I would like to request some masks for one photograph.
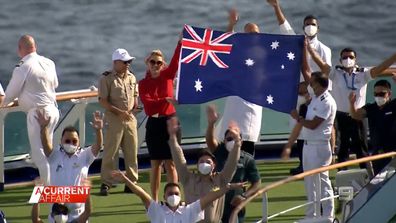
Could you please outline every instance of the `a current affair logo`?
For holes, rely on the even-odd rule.
[[[29,203],[85,203],[89,195],[90,191],[90,186],[35,186],[32,193],[30,198]]]

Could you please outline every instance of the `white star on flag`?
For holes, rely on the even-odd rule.
[[[279,46],[279,42],[277,41],[273,41],[275,42],[272,42],[271,46],[272,50],[277,49]]]
[[[195,81],[195,86],[194,86],[196,90],[196,92],[199,92],[197,91],[202,92],[202,87],[203,89],[202,83],[199,79]]]
[[[274,97],[273,99],[272,95],[268,95],[266,101],[267,99],[267,103],[269,104],[273,104],[274,102]]]
[[[245,64],[248,66],[253,66],[255,62],[253,62],[255,61],[250,58],[249,57],[246,61],[245,59]]]
[[[295,56],[294,53],[290,52],[287,54],[287,56],[289,59],[290,60],[294,60]]]
[[[285,67],[282,63],[281,68],[282,70],[286,68]]]

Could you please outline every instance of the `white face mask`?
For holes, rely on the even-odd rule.
[[[378,106],[384,106],[382,105],[386,104],[387,101],[388,100],[383,97],[375,97],[375,100]]]
[[[233,140],[231,141],[229,141],[225,143],[226,148],[228,152],[230,152],[234,149],[235,141]]]
[[[312,25],[308,25],[304,27],[304,31],[307,36],[310,37],[314,36],[316,35],[318,30],[317,26]]]
[[[306,101],[306,100],[305,96],[298,95],[296,109],[299,110],[301,105],[305,103]]]
[[[58,223],[66,223],[68,219],[68,215],[55,215],[54,218],[55,222]]]
[[[168,205],[172,207],[177,207],[175,206],[179,205],[181,199],[180,196],[176,195],[172,195],[167,197],[167,201]]]
[[[310,96],[313,97],[315,96],[315,94],[313,89],[309,84],[307,88],[307,89]]]
[[[348,58],[343,60],[342,59],[342,63],[343,67],[347,68],[351,68],[355,66],[355,60],[353,59]]]
[[[64,149],[66,153],[70,154],[74,154],[77,150],[78,148],[79,147],[71,144],[62,144],[62,148]]]
[[[212,171],[212,166],[208,163],[200,163],[198,166],[198,168],[199,172],[203,175],[207,175],[211,173]]]

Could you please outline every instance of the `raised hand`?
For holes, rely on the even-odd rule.
[[[44,127],[48,126],[49,122],[50,122],[50,118],[46,116],[44,110],[38,109],[36,111],[37,116],[36,119],[38,122],[41,128],[46,128]]]
[[[104,115],[99,111],[95,111],[93,114],[93,122],[91,122],[89,123],[93,126],[92,127],[98,130],[103,128],[103,117]]]
[[[356,101],[356,94],[353,92],[352,91],[349,95],[349,100],[353,105]]]
[[[232,8],[229,12],[229,23],[230,25],[235,26],[239,19],[239,16],[237,10],[234,8]]]
[[[211,104],[212,105],[208,105],[207,110],[207,115],[208,123],[213,124],[218,120],[218,115],[216,111],[215,105]]]
[[[271,6],[276,7],[278,6],[278,0],[267,0],[267,1]]]
[[[168,134],[171,136],[176,136],[178,132],[180,127],[179,124],[177,117],[173,117],[168,120],[167,121],[167,126]]]
[[[118,182],[125,183],[126,179],[126,177],[124,173],[119,170],[115,170],[111,172],[111,174],[112,178]]]

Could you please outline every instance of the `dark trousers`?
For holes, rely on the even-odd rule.
[[[302,158],[303,154],[304,140],[300,139],[298,139],[296,145],[296,150],[295,150],[298,156],[299,160],[299,167],[303,168],[302,167]]]
[[[393,159],[391,158],[383,158],[385,159],[381,159],[373,161],[372,162],[373,167],[374,175],[376,175],[381,172],[381,170]],[[388,148],[384,148],[383,150],[379,151],[376,149],[374,150],[372,155],[374,155],[386,153],[393,151],[396,151]]]
[[[337,111],[336,116],[336,120],[338,125],[337,134],[339,134],[340,139],[340,143],[337,155],[338,159],[338,162],[343,162],[349,160],[349,152],[352,151],[356,154],[357,158],[360,158],[368,156],[367,140],[364,133],[365,129],[362,121],[359,121],[352,118],[348,113],[342,112]],[[361,168],[365,168],[366,164],[362,163],[360,166]]]
[[[241,150],[242,150],[250,154],[254,157],[255,151],[255,143],[251,141],[243,141],[241,146]]]

